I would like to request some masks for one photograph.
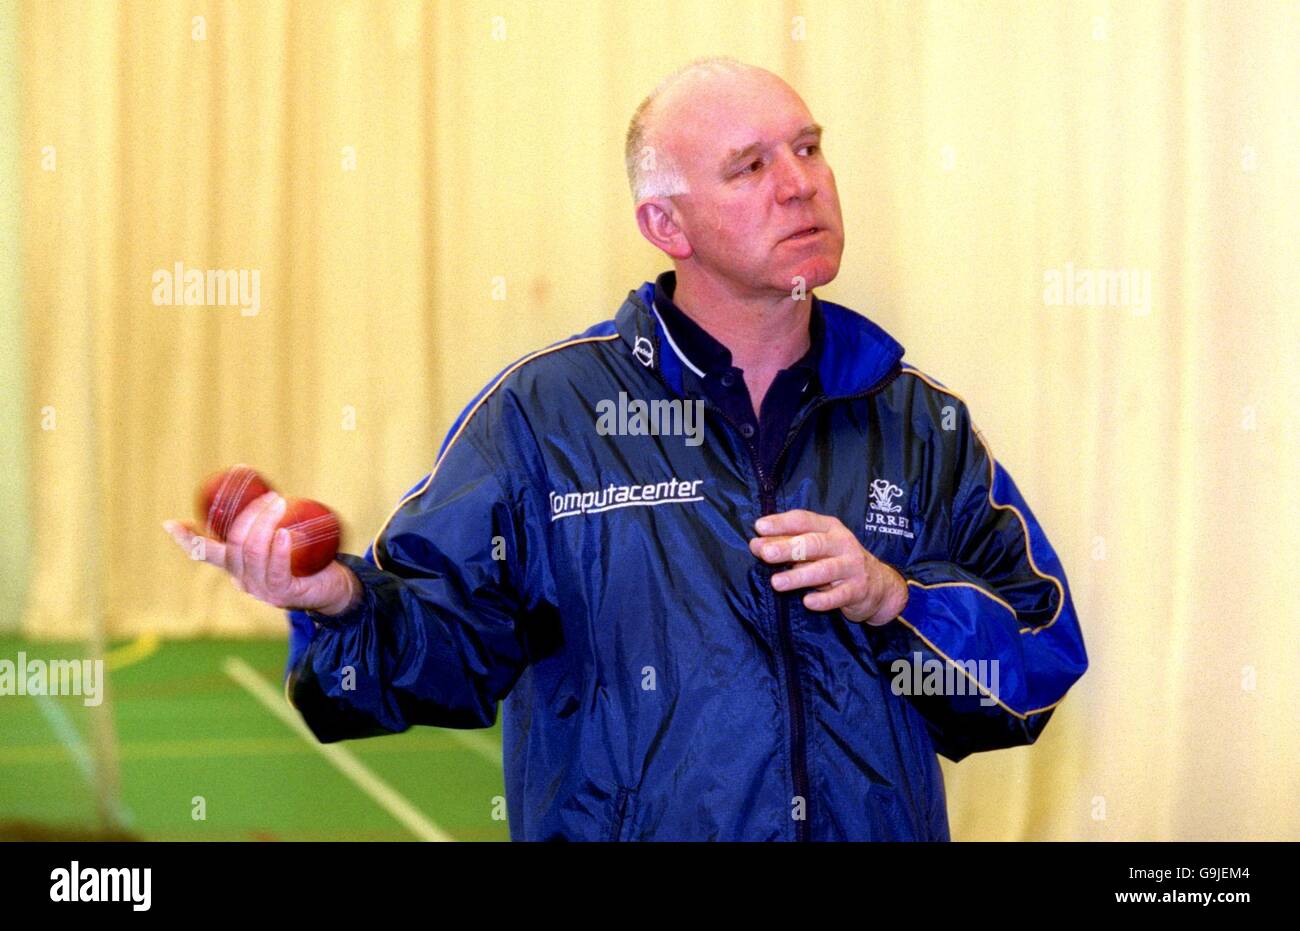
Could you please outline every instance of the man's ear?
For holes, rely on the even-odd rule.
[[[693,254],[693,250],[677,220],[676,210],[668,198],[649,198],[636,206],[636,219],[642,235],[653,245],[674,259],[687,259]]]

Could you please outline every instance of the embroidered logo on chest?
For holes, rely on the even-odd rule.
[[[877,478],[870,485],[871,501],[865,524],[865,531],[871,533],[882,533],[900,536],[910,539],[914,538],[910,518],[901,513],[903,508],[893,502],[904,494],[903,489],[888,480]]]

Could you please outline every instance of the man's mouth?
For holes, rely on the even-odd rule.
[[[786,237],[786,241],[796,241],[814,236],[823,231],[823,228],[816,226],[812,226]]]

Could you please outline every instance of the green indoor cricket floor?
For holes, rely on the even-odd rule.
[[[418,727],[401,734],[335,744],[361,765],[336,765],[257,697],[273,700],[301,720],[284,698],[282,676],[287,647],[285,641],[203,640],[162,642],[155,651],[108,672],[111,711],[117,735],[124,831],[141,840],[289,841],[296,840],[412,840],[431,837],[469,841],[510,839],[504,816],[500,721],[492,729],[465,731]],[[90,709],[79,696],[0,695],[0,836],[90,837],[100,827],[95,798]],[[86,655],[80,644],[38,643],[0,636],[0,659],[75,659]],[[200,796],[206,817],[195,820]]]

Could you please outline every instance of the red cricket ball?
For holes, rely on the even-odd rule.
[[[321,571],[335,558],[340,544],[341,524],[336,514],[325,505],[314,500],[299,498],[287,498],[285,511],[276,528],[287,528],[290,535],[291,555],[290,559],[291,571],[294,576],[309,576]]]
[[[226,470],[212,474],[201,485],[197,500],[197,509],[199,521],[209,535],[218,540],[224,542],[238,514],[254,500],[272,490],[268,483],[253,469],[245,465],[236,465]]]

